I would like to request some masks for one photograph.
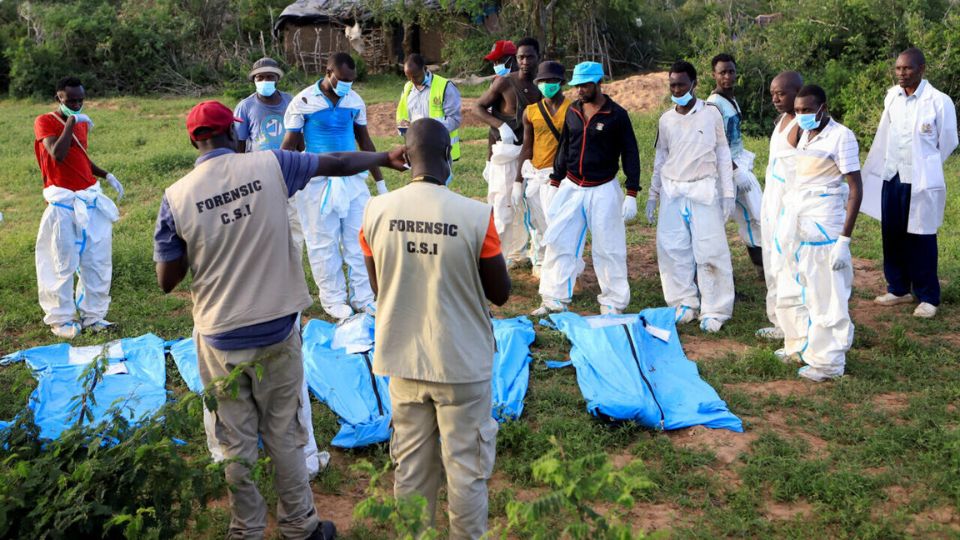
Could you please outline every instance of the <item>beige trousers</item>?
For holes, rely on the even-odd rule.
[[[227,387],[217,392],[218,406],[214,414],[216,437],[227,460],[237,460],[227,464],[226,471],[232,515],[228,535],[229,539],[262,539],[267,522],[267,507],[250,474],[250,469],[257,461],[259,436],[275,470],[275,487],[278,497],[277,520],[279,529],[284,538],[303,539],[311,535],[319,523],[304,461],[307,432],[298,414],[302,397],[303,369],[300,334],[294,329],[284,341],[267,347],[228,351],[219,350],[208,345],[202,337],[197,340],[198,366],[202,382],[207,386],[214,380],[228,375],[240,364],[257,363],[262,366],[262,376],[259,380],[253,365],[243,368],[243,373],[237,380],[237,397],[233,397],[231,388]]]
[[[429,515],[433,524],[443,469],[446,473],[450,525],[449,538],[455,540],[480,538],[487,530],[488,506],[487,480],[491,477],[495,458],[498,424],[492,417],[492,387],[490,381],[461,384],[435,383],[392,377],[389,384],[393,418],[393,433],[390,446],[391,456],[397,467],[395,475],[395,495],[399,497],[417,493],[427,498]]]

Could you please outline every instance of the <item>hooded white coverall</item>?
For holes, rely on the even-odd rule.
[[[736,193],[732,178],[732,164],[721,115],[717,108],[699,100],[685,116],[672,107],[660,117],[655,160],[649,199],[660,201],[657,229],[657,255],[661,282],[666,303],[672,307],[699,310],[701,320],[712,318],[724,322],[732,316],[734,300],[733,269],[724,224],[724,218],[720,199],[733,199]]]
[[[490,147],[492,154],[483,171],[483,176],[488,184],[487,202],[493,207],[494,223],[501,241],[503,255],[508,264],[522,261],[525,257],[524,252],[530,236],[525,208],[514,207],[511,199],[512,191],[520,164],[519,159],[522,146],[497,142]]]
[[[796,169],[796,148],[789,143],[787,137],[797,123],[795,118],[784,124],[782,118],[777,124],[771,137],[768,164],[766,170],[761,210],[761,224],[763,255],[764,261],[772,261],[774,248],[775,227],[782,205],[783,194],[787,183],[793,180]],[[764,264],[764,274],[767,291],[766,296],[766,315],[775,328],[781,328],[776,315],[777,280],[773,264]]]
[[[811,140],[807,131],[802,135],[797,149],[795,178],[786,187],[775,233],[772,264],[777,273],[777,317],[786,335],[784,349],[788,355],[795,354],[822,375],[833,377],[843,375],[846,352],[852,344],[854,329],[848,310],[848,302],[852,289],[853,271],[850,265],[840,270],[833,270],[830,263],[830,254],[844,226],[849,189],[843,176],[859,170],[859,150],[855,136],[849,129],[831,119],[827,126]],[[799,285],[799,294],[789,294],[791,281]]]
[[[629,305],[630,296],[626,260],[626,243],[625,226],[621,212],[624,194],[616,179],[595,187],[582,187],[566,179],[561,183],[546,212],[546,219],[549,224],[543,239],[550,248],[546,253],[542,268],[539,292],[545,302],[567,304],[571,302],[576,279],[584,268],[583,255],[587,232],[591,230],[591,250],[593,263],[601,293],[597,298],[600,305],[621,311]]]
[[[526,226],[530,233],[530,244],[528,252],[533,267],[541,266],[545,257],[546,244],[544,240],[544,235],[547,228],[546,210],[543,205],[543,194],[545,190],[551,189],[549,176],[553,171],[552,167],[540,169],[535,168],[530,161],[526,159],[521,166],[521,174],[526,182],[525,193],[526,211],[524,215]]]
[[[45,314],[44,323],[52,326],[72,322],[78,309],[83,327],[104,319],[109,308],[112,273],[112,224],[119,219],[119,212],[113,201],[105,195],[98,182],[85,190],[75,191],[55,186],[48,186],[43,191],[44,199],[49,203],[41,218],[35,249],[39,302]],[[74,273],[77,277],[75,300],[74,293]]]

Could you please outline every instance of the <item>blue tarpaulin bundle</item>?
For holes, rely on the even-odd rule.
[[[391,412],[387,378],[374,375],[372,370],[373,354],[373,319],[364,314],[351,318],[338,325],[315,319],[309,321],[303,329],[303,344],[305,375],[311,393],[330,408],[338,417],[341,428],[330,444],[340,447],[354,448],[389,440]]]
[[[374,319],[363,313],[335,325],[318,319],[310,320],[303,329],[304,372],[309,389],[316,398],[327,405],[338,417],[341,428],[330,444],[338,447],[355,448],[389,440],[391,412],[387,377],[374,376],[372,372],[374,327]],[[499,421],[518,418],[523,411],[523,402],[529,383],[530,346],[536,337],[532,324],[525,316],[510,319],[492,321],[498,349],[494,359],[493,388],[493,416]],[[171,345],[170,351],[183,379],[192,391],[199,392],[202,388],[197,367],[196,353],[192,340],[182,340]]]
[[[535,333],[532,323],[524,316],[510,319],[493,319],[493,325],[497,348],[494,360],[493,381],[493,416],[500,422],[519,418],[523,410],[524,400],[529,384],[529,367],[532,359],[529,348],[535,339]]]
[[[573,344],[570,356],[577,373],[577,381],[591,414],[619,420],[631,420],[649,428],[671,430],[700,425],[712,428],[722,428],[737,432],[743,432],[742,421],[730,412],[726,404],[711,386],[700,378],[697,365],[685,357],[674,323],[675,312],[673,308],[646,309],[636,315],[582,317],[569,311],[550,315],[550,319]]]
[[[56,440],[66,428],[76,424],[79,412],[79,397],[83,391],[83,381],[79,379],[85,368],[96,358],[106,354],[109,363],[102,380],[93,389],[94,404],[90,407],[93,417],[92,424],[96,424],[106,419],[105,412],[116,407],[129,419],[135,422],[159,410],[167,400],[163,341],[152,333],[135,338],[121,339],[102,346],[74,347],[64,344],[38,347],[10,354],[0,359],[0,364],[26,361],[38,383],[29,400],[28,407],[33,411],[35,423],[40,427],[40,437]]]

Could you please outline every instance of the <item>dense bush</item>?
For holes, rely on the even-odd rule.
[[[6,44],[5,57],[9,63],[9,92],[15,96],[49,97],[56,81],[66,74],[74,74],[82,78],[89,89],[97,93],[203,93],[219,88],[223,81],[243,78],[251,62],[266,53],[280,56],[270,33],[270,20],[288,3],[282,0],[157,0],[147,3],[136,0],[71,0],[67,2],[41,0],[32,2],[10,2],[0,12],[0,44]],[[11,8],[14,4],[18,18],[11,21]]]
[[[213,465],[205,454],[202,437],[201,400],[192,394],[166,406],[153,416],[137,424],[131,424],[122,408],[116,408],[100,425],[81,425],[80,419],[85,417],[83,404],[92,398],[96,377],[106,365],[94,363],[88,371],[87,389],[78,402],[77,425],[66,430],[54,441],[42,439],[29,411],[25,410],[10,428],[0,432],[0,538],[34,539],[53,538],[168,538],[185,529],[197,508],[226,491],[221,465]],[[179,438],[192,440],[190,446],[183,446]]]

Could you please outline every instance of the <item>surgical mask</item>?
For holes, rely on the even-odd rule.
[[[560,83],[539,83],[538,87],[541,93],[547,98],[552,98],[559,92],[561,85]]]
[[[348,95],[351,90],[353,82],[346,82],[338,80],[336,85],[334,89],[335,94],[340,97],[344,97]]]
[[[693,96],[689,91],[679,98],[671,95],[671,100],[676,104],[680,106],[687,106],[693,98]]]
[[[449,173],[447,178],[445,181],[445,186],[449,186],[452,181],[454,177],[453,172],[453,164],[452,160],[448,160]]]
[[[423,82],[420,84],[425,85],[429,85],[431,82],[433,77],[432,73],[428,72],[427,72],[424,77]]]
[[[504,63],[502,64],[494,64],[494,70],[495,74],[502,77],[508,75],[510,71],[509,67]]]
[[[813,130],[817,128],[820,122],[817,118],[821,111],[823,106],[821,106],[816,113],[797,114],[796,116],[799,127],[804,130],[807,131]]]
[[[79,110],[74,110],[69,108],[65,104],[61,103],[59,109],[65,116],[69,117],[81,113],[83,109],[82,105]]]
[[[257,93],[265,97],[270,97],[275,93],[276,89],[276,81],[256,81],[255,84]]]

